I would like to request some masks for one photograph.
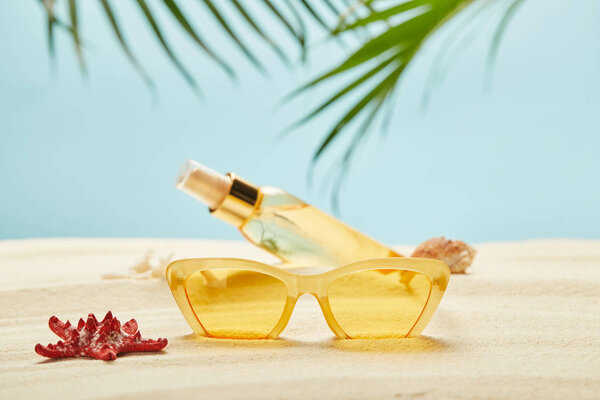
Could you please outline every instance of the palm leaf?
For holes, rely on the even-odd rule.
[[[145,1],[146,0],[137,0],[137,3],[159,42],[167,55],[188,84],[192,87],[196,94],[200,94],[199,88],[195,80],[175,55],[164,37],[151,11]]]
[[[390,63],[390,54],[396,54],[397,60],[397,66],[394,73],[390,75],[357,103],[354,107],[341,118],[338,123],[327,135],[313,155],[313,160],[317,161],[353,120],[360,116],[377,97],[379,92],[386,92],[386,97],[392,93],[402,74],[410,63],[416,53],[431,34],[453,15],[474,0],[412,0],[393,6],[381,11],[372,12],[366,16],[351,23],[343,23],[331,32],[334,36],[388,20],[393,17],[410,12],[409,17],[396,25],[390,27],[366,42],[340,64],[302,87],[292,95],[306,90],[324,82],[336,78],[349,71],[359,68],[368,63],[374,63],[375,67],[360,78],[332,97],[321,106],[300,121],[305,122],[319,115],[328,105],[342,97],[347,97],[352,92],[367,82],[378,70],[378,65]],[[351,155],[354,148],[351,142],[349,149]],[[379,113],[380,107],[375,107],[375,113]],[[374,116],[367,120],[373,120]]]
[[[388,30],[369,41],[348,57],[338,66],[303,86],[300,91],[305,90],[328,79],[335,77],[346,71],[350,70],[374,59],[393,48],[409,48],[414,46],[414,42],[422,41],[428,31],[424,32],[423,26],[430,28],[433,24],[432,20],[435,16],[434,12],[428,11],[417,16],[403,23]]]
[[[332,175],[334,179],[331,202],[334,212],[339,214],[340,208],[340,200],[339,196],[347,175],[348,170],[351,164],[352,157],[356,149],[364,139],[371,125],[377,116],[380,108],[386,101],[393,87],[389,87],[388,90],[382,92],[382,95],[378,96],[373,102],[373,104],[365,119],[355,134],[351,142],[339,163],[337,173]]]
[[[221,13],[211,0],[202,0],[203,2],[225,31],[234,42],[245,55],[248,59],[257,69],[263,73],[267,72],[265,68],[262,64],[253,54],[237,35],[230,26]]]
[[[369,70],[365,73],[339,91],[321,105],[305,116],[293,124],[288,130],[293,129],[305,123],[316,116],[321,112],[354,89],[361,85],[372,77],[376,75],[393,62],[398,60],[398,58],[402,54],[396,53],[384,61],[378,64],[373,68]]]
[[[358,46],[331,69],[311,80],[290,94],[287,99],[328,82],[339,79],[348,79],[347,74],[353,74],[353,78],[342,85],[291,127],[295,128],[330,110],[332,105],[347,99],[355,99],[355,103],[343,114],[325,136],[314,153],[315,162],[358,121],[363,121],[353,136],[338,165],[339,178],[334,185],[339,188],[354,152],[367,135],[380,114],[385,113],[381,126],[386,127],[391,115],[393,97],[405,72],[420,49],[439,28],[473,2],[486,7],[490,4],[507,4],[492,39],[487,57],[488,72],[490,77],[504,32],[524,0],[342,0],[346,10],[341,10],[336,0],[258,0],[268,12],[259,21],[244,0],[232,0],[228,2],[217,2],[213,0],[201,0],[206,12],[217,22],[231,41],[260,72],[267,72],[263,62],[240,34],[238,29],[242,24],[258,35],[285,63],[289,62],[288,53],[276,37],[267,32],[263,18],[269,18],[280,24],[292,37],[301,51],[302,61],[306,58],[308,44],[306,24],[311,20],[329,32],[332,38],[341,41],[346,34],[361,34]],[[55,0],[39,0],[46,10],[49,54],[53,57],[55,50],[55,27],[66,28],[72,38],[79,64],[84,74],[86,70],[78,17],[77,0],[66,0],[69,8],[70,26],[56,18],[54,11]],[[192,40],[232,77],[235,71],[209,45],[210,41],[203,38],[174,0],[162,0],[169,13]],[[173,51],[145,0],[136,0],[155,37],[175,67],[194,90],[198,91],[196,81]],[[126,41],[122,27],[107,0],[100,0],[107,18],[122,50],[148,85],[152,82]],[[235,10],[235,18],[227,19],[224,14],[225,6]],[[328,22],[333,14],[339,24],[330,31]],[[434,67],[441,69],[447,66],[442,60]]]
[[[110,5],[109,0],[100,0],[102,7],[123,51],[130,62],[149,88],[154,89],[155,85],[153,81],[134,55],[124,37],[121,29],[114,13]]]
[[[430,70],[426,79],[421,97],[420,106],[422,110],[426,110],[429,104],[433,91],[434,86],[441,84],[453,61],[458,56],[461,49],[467,47],[468,43],[472,38],[473,34],[469,34],[470,30],[476,30],[475,24],[484,17],[484,12],[491,8],[492,2],[489,0],[476,2],[465,14],[466,19],[465,23],[461,23],[454,26],[452,30],[448,33],[438,48],[431,63]],[[468,34],[472,37],[465,36]]]
[[[55,13],[55,6],[56,0],[39,0],[47,14],[47,30],[48,48],[50,56],[53,57],[55,56],[55,28],[60,28],[67,32],[72,36],[73,34],[73,28],[58,18]]]
[[[293,3],[289,0],[284,0],[284,1],[288,8],[295,18],[299,28],[299,33],[303,39],[301,50],[302,50],[301,57],[302,60],[305,61],[307,56],[306,45],[306,41],[307,33],[306,27],[301,15],[296,9]]]
[[[328,0],[323,0],[323,2],[327,8],[331,11],[333,15],[337,16],[339,15],[341,11],[335,5],[332,1]]]
[[[292,35],[297,41],[299,45],[304,51],[306,42],[305,37],[306,37],[305,30],[303,24],[300,24],[300,31],[296,31],[296,30],[288,20],[281,13],[274,5],[270,0],[263,0],[263,3],[272,13],[284,26]],[[294,13],[295,16],[298,15]]]
[[[402,59],[394,58],[401,63],[395,67],[380,82],[357,103],[351,108],[332,130],[327,138],[321,145],[315,154],[313,160],[316,161],[332,140],[338,137],[338,133],[361,112],[367,112],[366,117],[355,133],[350,143],[338,163],[337,170],[334,174],[330,174],[333,183],[331,194],[332,208],[336,213],[339,212],[339,195],[354,153],[366,136],[371,125],[378,115],[381,107],[389,98],[393,94],[393,90],[397,84],[399,79],[407,64],[400,61]],[[312,168],[315,164],[311,164],[311,175],[312,173]]]
[[[56,20],[54,12],[54,6],[55,0],[41,0],[46,10],[47,18],[47,28],[48,48],[50,56],[54,58],[55,54],[55,50],[54,29],[56,24]]]
[[[348,124],[371,103],[375,100],[381,97],[385,97],[394,86],[405,68],[407,64],[403,63],[397,67],[377,85],[363,97],[343,116],[329,133],[314,154],[313,159],[316,161],[328,147],[332,141],[338,138],[341,131]]]
[[[324,20],[320,15],[320,14],[316,12],[310,3],[306,0],[300,0],[300,2],[317,23],[327,30],[329,30],[329,28],[327,24]]]
[[[77,58],[82,72],[85,76],[87,74],[87,70],[81,46],[81,42],[79,30],[78,19],[77,5],[76,0],[69,0],[69,13],[72,31],[72,36],[76,51]]]
[[[286,55],[276,43],[276,42],[269,37],[259,26],[254,20],[254,19],[250,14],[241,4],[238,0],[231,0],[232,3],[237,10],[240,14],[258,35],[268,44],[285,64],[289,66],[289,60]]]
[[[225,61],[206,45],[204,41],[194,29],[188,21],[188,20],[177,5],[174,0],[163,0],[163,2],[180,25],[196,43],[198,45],[219,65],[223,68],[226,73],[231,77],[235,77],[235,73],[232,68]]]
[[[524,0],[513,0],[508,6],[505,11],[504,14],[497,27],[490,45],[487,62],[488,69],[487,82],[488,87],[490,86],[497,55],[503,36],[507,28],[518,9],[524,2]]]
[[[82,49],[83,48],[79,26],[77,0],[67,0],[71,22],[67,25],[57,18],[54,12],[54,5],[57,0],[38,0],[46,12],[48,49],[50,57],[54,58],[55,48],[55,28],[59,27],[67,30],[75,45],[76,53],[81,69],[85,74],[86,66]],[[230,77],[235,78],[235,72],[233,68],[211,49],[209,45],[192,26],[190,20],[179,7],[174,0],[163,0],[164,4],[172,16],[193,41],[222,68]],[[146,21],[150,24],[153,33],[176,69],[180,72],[188,84],[198,93],[198,86],[195,80],[169,45],[153,13],[145,0],[136,0]],[[125,39],[125,34],[114,10],[108,0],[100,0],[102,8],[114,34],[123,52],[148,86],[153,87],[153,81],[135,56],[131,47]],[[302,51],[303,59],[306,51],[306,31],[302,19],[288,0],[284,0],[297,20],[295,24],[279,10],[271,0],[261,0],[262,4],[269,10],[270,16],[283,25],[293,37]],[[217,7],[215,2],[208,0],[203,0],[209,12],[218,22],[233,41],[259,70],[266,74],[266,69],[250,48],[246,46]],[[290,63],[286,53],[278,43],[260,26],[264,24],[257,22],[240,0],[232,0],[233,6],[248,26],[252,29],[270,46],[286,65]]]
[[[412,0],[381,11],[375,11],[366,17],[358,20],[350,24],[346,24],[345,20],[340,22],[337,28],[333,31],[334,35],[344,31],[355,29],[359,27],[364,27],[372,23],[384,20],[387,20],[400,13],[421,7],[430,3],[430,0]]]

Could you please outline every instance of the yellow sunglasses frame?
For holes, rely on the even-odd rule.
[[[332,332],[339,338],[347,339],[351,338],[341,327],[336,320],[329,304],[327,291],[330,283],[342,276],[356,272],[377,269],[391,269],[416,272],[425,275],[431,282],[431,289],[429,297],[421,314],[411,329],[405,337],[414,337],[419,336],[429,322],[439,304],[448,284],[450,277],[450,269],[444,262],[433,259],[397,257],[362,260],[318,274],[298,274],[282,268],[247,259],[225,258],[197,258],[176,260],[169,264],[166,271],[167,281],[177,304],[186,320],[195,333],[203,336],[212,337],[204,328],[195,314],[187,297],[185,286],[186,279],[191,275],[199,271],[228,268],[258,272],[271,276],[283,282],[288,290],[288,295],[281,317],[273,329],[264,339],[273,339],[279,336],[288,323],[298,298],[304,294],[311,294],[317,299],[327,323]]]

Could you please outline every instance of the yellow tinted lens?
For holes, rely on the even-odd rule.
[[[185,288],[189,302],[196,316],[208,334],[215,337],[244,338],[266,338],[281,317],[287,298],[287,287],[281,280],[262,273],[231,268],[206,270],[197,272],[189,276],[185,282]]]
[[[329,303],[333,314],[340,327],[352,338],[368,338],[405,337],[410,331],[421,314],[428,300],[431,289],[431,282],[425,275],[408,271],[384,269],[386,270],[370,270],[357,272],[342,276],[331,283],[328,290]]]

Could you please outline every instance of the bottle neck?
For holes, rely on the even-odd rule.
[[[258,202],[259,194],[259,188],[256,186],[238,177],[232,173],[227,173],[232,182],[230,191],[219,206],[210,210],[214,216],[238,228],[249,218],[254,211]]]

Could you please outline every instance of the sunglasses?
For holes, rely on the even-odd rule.
[[[205,258],[176,260],[169,265],[166,272],[168,283],[179,308],[192,329],[198,334],[219,338],[256,339],[276,338],[286,326],[299,296],[308,292],[316,297],[328,325],[338,338],[398,338],[418,336],[429,322],[441,299],[449,281],[450,271],[447,265],[440,260],[396,257],[364,260],[317,274],[303,274],[251,260],[227,258]]]

